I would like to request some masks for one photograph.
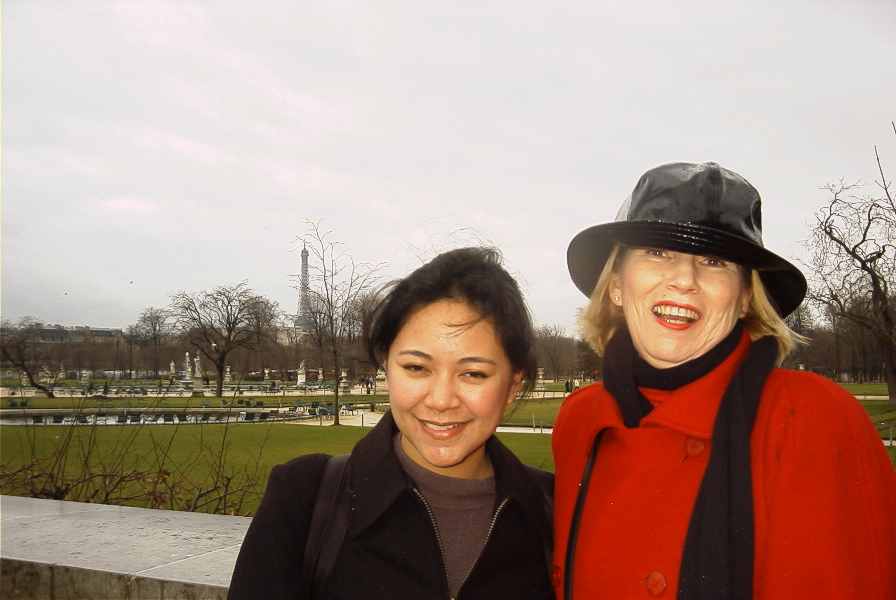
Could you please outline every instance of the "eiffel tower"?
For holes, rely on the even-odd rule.
[[[309,284],[309,274],[308,261],[309,253],[303,241],[303,248],[301,252],[301,263],[298,313],[293,326],[301,333],[306,334],[311,332],[313,322],[311,316]]]

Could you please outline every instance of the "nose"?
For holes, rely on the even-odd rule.
[[[677,291],[684,293],[694,292],[697,288],[696,256],[681,253],[677,256],[677,260],[673,261],[672,271],[669,280],[669,287]]]
[[[435,411],[447,411],[459,405],[459,400],[453,376],[449,373],[443,373],[433,379],[432,384],[426,396],[424,404],[429,408]]]

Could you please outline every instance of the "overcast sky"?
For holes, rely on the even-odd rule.
[[[800,257],[812,213],[826,197],[818,187],[838,179],[874,181],[874,143],[896,179],[896,138],[889,124],[896,116],[896,3],[889,0],[742,2],[399,2],[129,2],[6,0],[2,8],[2,317],[31,315],[52,323],[123,327],[134,322],[144,307],[166,305],[172,294],[242,281],[294,311],[297,297],[290,276],[300,270],[296,242],[308,219],[320,220],[357,260],[385,261],[384,279],[401,276],[437,251],[478,242],[496,245],[523,286],[537,323],[559,323],[572,333],[575,310],[585,302],[565,271],[565,248],[574,234],[588,225],[611,220],[643,171],[665,162],[714,160],[746,176],[762,193],[766,246],[791,259]]]

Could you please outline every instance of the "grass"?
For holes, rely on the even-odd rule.
[[[885,383],[872,383],[854,384],[844,383],[846,384],[839,384],[852,394],[858,396],[888,396],[888,385]]]
[[[159,448],[170,446],[169,462],[171,471],[194,470],[193,476],[200,478],[211,468],[208,460],[196,461],[201,448],[212,449],[220,447],[222,438],[227,431],[228,464],[238,470],[258,463],[260,481],[265,481],[273,465],[285,462],[297,456],[317,452],[336,454],[349,452],[360,438],[369,430],[355,427],[316,427],[277,423],[227,426],[219,424],[127,427],[77,427],[69,429],[64,426],[18,427],[0,427],[0,472],[7,472],[28,462],[33,448],[36,456],[48,456],[68,431],[75,437],[74,454],[94,439],[97,448],[92,460],[98,468],[127,436],[135,436],[126,459],[137,465],[153,464]],[[161,408],[200,407],[204,402],[213,407],[221,405],[221,400],[213,398],[119,398],[108,400],[76,398],[32,398],[30,408],[84,408],[157,406]],[[527,464],[552,471],[551,440],[549,435],[503,433],[498,436]],[[563,399],[532,399],[517,402],[514,411],[505,416],[505,424],[531,425],[534,417],[535,425],[552,426]],[[243,396],[243,400],[262,400],[265,407],[275,407],[279,401],[288,406],[296,402],[326,402],[330,396]],[[873,422],[896,418],[896,412],[886,399],[860,400]],[[886,389],[865,385],[845,387],[855,394],[885,395]],[[372,396],[348,396],[346,400],[363,403],[388,401],[386,395]],[[253,513],[264,489],[260,488],[247,501],[244,511]],[[896,446],[886,450],[896,466]],[[72,456],[69,469],[78,468],[78,456]],[[15,494],[22,490],[8,489],[3,485],[0,493]]]
[[[507,425],[532,426],[533,420],[536,426],[552,426],[554,422],[556,415],[564,399],[562,398],[552,398],[544,399],[530,398],[517,401],[512,408],[506,415],[502,424]]]
[[[896,409],[891,405],[887,399],[869,399],[867,400],[857,400],[863,406],[873,420],[886,414],[893,413]]]
[[[354,427],[319,427],[283,424],[232,426],[210,425],[147,426],[139,430],[128,452],[131,459],[142,464],[158,449],[170,445],[169,471],[177,471],[182,468],[210,468],[202,462],[195,463],[197,448],[203,447],[214,448],[219,446],[226,429],[230,451],[228,463],[237,469],[253,465],[259,449],[264,446],[259,466],[260,481],[266,481],[271,468],[301,455],[319,452],[337,454],[350,452],[356,443],[369,429]],[[32,445],[37,456],[47,457],[68,429],[63,426],[40,427],[0,427],[0,455],[4,472],[25,464],[30,458]],[[134,429],[129,427],[77,427],[72,430],[75,449],[89,444],[91,434],[95,436],[94,466],[98,468]],[[550,436],[543,435],[503,433],[498,436],[527,464],[553,471]],[[259,488],[243,508],[247,512],[254,512],[264,489]],[[14,489],[0,489],[0,493],[14,495],[22,491]],[[80,466],[75,458],[68,467],[72,473]]]
[[[523,463],[545,470],[554,472],[554,465],[551,447],[551,436],[527,433],[500,433],[496,436],[514,452]]]
[[[196,469],[210,468],[208,464],[196,461],[197,447],[216,448],[227,431],[229,452],[228,464],[238,470],[253,465],[260,450],[259,481],[266,481],[271,467],[301,455],[318,452],[333,454],[348,453],[368,430],[356,427],[318,427],[275,423],[266,424],[230,426],[211,424],[202,425],[146,426],[138,429],[127,455],[136,464],[145,464],[159,448],[170,447],[168,470],[192,469],[194,479],[203,477]],[[0,427],[0,457],[5,472],[28,462],[32,446],[36,456],[48,456],[67,430],[65,426]],[[550,471],[554,470],[550,435],[520,433],[501,433],[497,435],[524,463]],[[91,435],[95,436],[94,466],[99,467],[125,438],[135,432],[134,427],[74,427],[71,432],[75,438],[74,448],[81,448],[88,443]],[[263,490],[260,486],[243,507],[246,513],[254,512]],[[896,448],[891,447],[886,450],[896,467]],[[0,489],[0,493],[13,495],[23,491],[14,489]],[[68,468],[73,471],[80,466],[74,456]],[[543,401],[551,405],[557,401]]]

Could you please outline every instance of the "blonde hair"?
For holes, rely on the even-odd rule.
[[[610,286],[613,275],[618,271],[623,253],[621,245],[617,243],[610,252],[590,297],[589,303],[580,313],[578,318],[579,326],[583,338],[594,350],[599,356],[603,356],[607,343],[619,325],[624,322],[621,308],[615,305],[610,298]]]
[[[612,302],[609,296],[612,278],[620,269],[626,248],[617,243],[609,254],[592,293],[588,305],[580,312],[578,320],[581,333],[584,339],[595,351],[598,355],[603,356],[607,345],[618,327],[625,323],[621,308]],[[792,330],[773,307],[758,272],[754,269],[749,269],[750,298],[747,312],[743,319],[745,328],[752,340],[767,336],[775,337],[778,347],[777,363],[778,367],[798,345],[807,343],[808,339]]]
[[[747,312],[743,319],[745,327],[753,340],[766,336],[775,337],[778,347],[777,367],[795,350],[798,345],[808,343],[808,338],[792,330],[772,305],[758,271],[751,269],[750,283],[751,293]]]

